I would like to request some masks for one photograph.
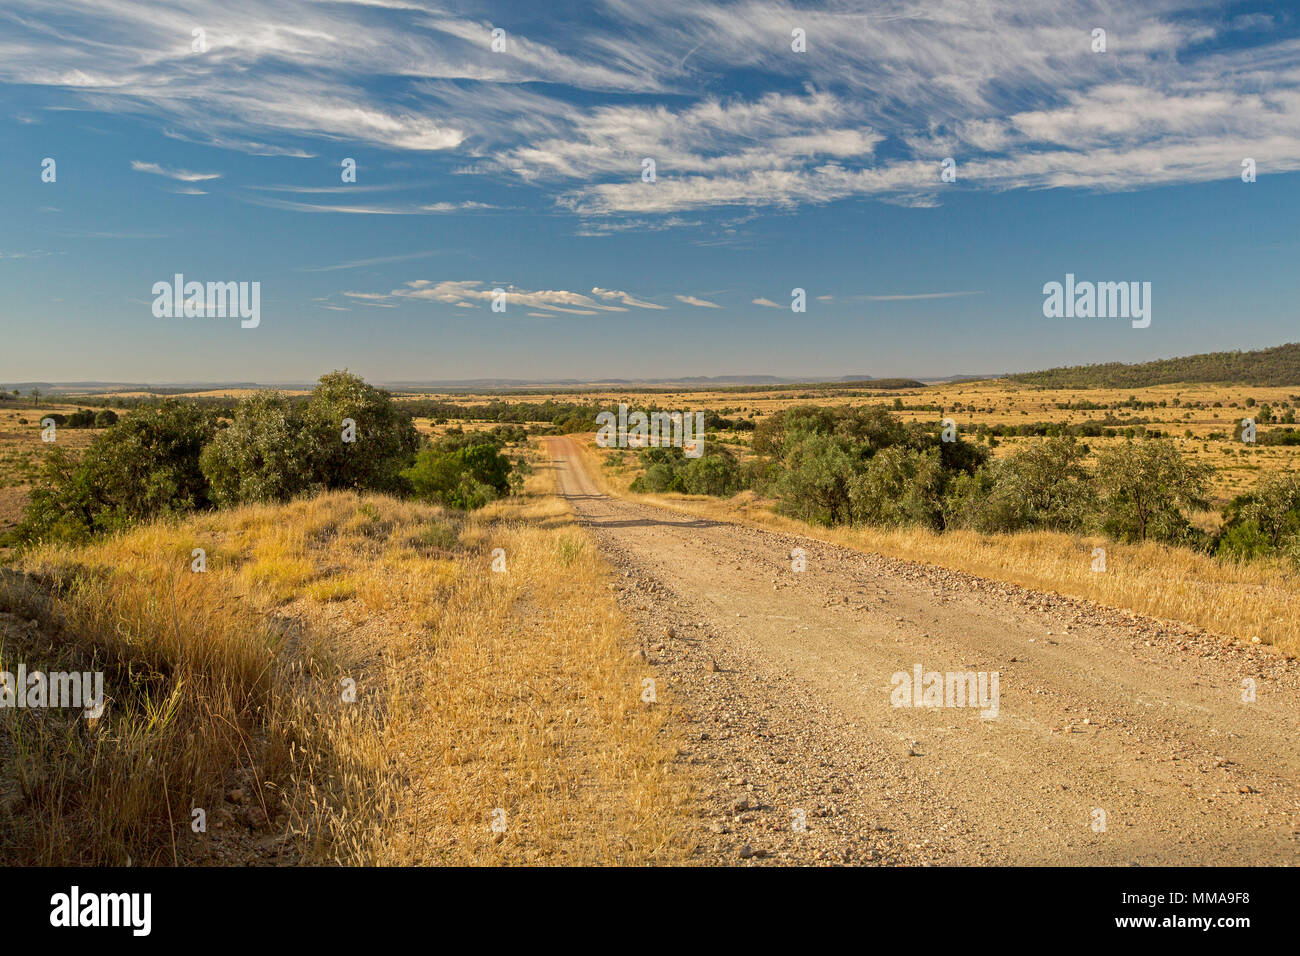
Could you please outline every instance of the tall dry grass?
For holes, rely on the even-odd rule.
[[[459,863],[673,863],[690,857],[685,820],[692,782],[672,765],[676,750],[663,706],[641,703],[641,679],[653,674],[629,660],[625,626],[610,595],[608,572],[541,472],[531,478],[528,496],[499,502],[470,516],[380,496],[333,494],[280,506],[254,506],[146,527],[79,547],[44,547],[23,555],[1,584],[0,669],[103,670],[110,704],[98,722],[53,710],[0,712],[0,746],[10,769],[0,773],[0,857],[19,864],[159,864],[200,860],[360,864]],[[217,833],[211,821],[231,816],[224,796],[232,785],[252,790],[250,805]],[[194,806],[209,812],[209,833],[195,835],[189,826]],[[206,549],[207,573],[190,572],[193,548]],[[506,572],[491,571],[495,548],[504,549]],[[344,679],[355,682],[355,701],[344,701]]]

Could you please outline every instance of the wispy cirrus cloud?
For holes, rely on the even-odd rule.
[[[70,0],[65,13],[77,29],[52,29],[38,0],[10,0],[0,15],[0,82],[47,90],[68,106],[129,114],[160,124],[165,135],[265,156],[313,156],[343,141],[391,151],[450,154],[455,168],[500,184],[527,183],[590,236],[699,224],[680,215],[734,207],[780,211],[862,197],[921,208],[944,201],[939,161],[955,158],[958,188],[1123,190],[1231,178],[1244,155],[1258,158],[1263,172],[1300,171],[1300,37],[1290,14],[1234,16],[1200,0],[1161,0],[1118,6],[1105,0],[983,0],[878,0],[867,9],[848,0],[792,5],[784,0],[605,1],[598,17],[506,30],[503,51],[492,49],[492,24],[455,0],[437,6],[394,0],[299,4],[281,0],[231,0],[218,8],[201,0]],[[422,204],[279,205],[289,211],[408,215],[463,211],[466,203],[442,201]],[[807,53],[790,50],[791,28],[806,30]],[[1107,30],[1107,52],[1093,52],[1091,30]],[[654,182],[641,179],[646,158],[657,166]],[[202,50],[190,38],[198,24],[206,31]],[[157,175],[186,172],[142,163]]]
[[[183,182],[200,182],[218,179],[222,177],[222,173],[193,172],[189,170],[167,167],[157,163],[136,160],[131,162],[131,168],[136,171],[164,177]]]
[[[294,271],[309,272],[324,272],[345,270],[424,258],[440,254],[436,249],[389,256],[360,259],[318,267],[302,267]]]
[[[591,291],[592,295],[605,299],[618,301],[630,306],[648,309],[666,309],[666,306],[638,299],[623,291],[602,289],[595,286]]]
[[[688,295],[683,295],[679,294],[674,297],[679,301],[690,306],[718,309],[722,307],[716,303]]]
[[[310,203],[259,196],[240,196],[244,201],[256,205],[297,212],[361,215],[398,216],[433,215],[490,210],[498,207],[476,201],[444,202],[429,204],[414,203],[400,204],[328,204]]]
[[[434,302],[464,308],[479,308],[489,305],[501,297],[507,307],[520,306],[552,313],[563,313],[583,315],[598,315],[604,313],[626,313],[633,309],[660,310],[666,306],[638,298],[625,291],[595,288],[588,294],[564,290],[526,290],[511,284],[492,285],[479,280],[420,280],[410,281],[386,293],[344,291],[343,296],[362,302],[381,302],[394,304],[409,300]]]
[[[907,294],[864,295],[851,297],[850,300],[867,301],[904,301],[919,300],[942,299],[971,296],[985,294],[981,291],[951,291],[949,292],[938,292]]]

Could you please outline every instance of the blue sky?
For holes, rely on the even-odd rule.
[[[901,1],[851,3],[705,2],[475,3],[373,0],[362,2],[4,2],[0,22],[0,381],[303,381],[344,365],[375,381],[448,379],[980,373],[1259,347],[1300,340],[1295,291],[1300,223],[1300,20],[1294,3]],[[1151,281],[1152,325],[1138,330],[1122,319],[1045,319],[1042,286],[1069,273],[1095,281]],[[189,280],[261,282],[261,325],[243,330],[236,318],[155,318],[151,287],[178,272]],[[793,288],[806,289],[807,312],[789,310]],[[507,289],[505,313],[489,309],[494,287]],[[1242,183],[1243,158],[1256,160],[1257,182]],[[956,160],[956,182],[940,181],[943,158]],[[343,159],[356,160],[356,183],[341,182]],[[643,158],[655,159],[656,182],[642,181]],[[56,181],[42,182],[44,158],[56,160]],[[793,30],[805,31],[806,52],[791,50]],[[1093,30],[1105,29],[1106,51],[1094,51]]]

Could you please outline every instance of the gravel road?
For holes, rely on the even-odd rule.
[[[1300,664],[1266,647],[1244,645],[1193,627],[945,570],[630,502],[602,494],[584,471],[574,438],[547,439],[559,488],[617,573],[617,598],[634,623],[661,701],[680,716],[685,743],[679,760],[699,765],[713,786],[702,793],[699,842],[701,862],[759,864],[1092,864],[1096,865],[1293,864],[1300,860]],[[996,717],[975,706],[896,706],[894,674],[912,676],[917,665],[925,672],[972,672],[998,675]],[[807,570],[793,571],[796,547],[804,551]],[[1253,682],[1255,701],[1242,700],[1246,683]]]

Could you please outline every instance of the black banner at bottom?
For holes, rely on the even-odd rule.
[[[832,932],[880,941],[963,940],[974,945],[983,933],[996,932],[999,940],[1047,941],[1128,937],[1184,943],[1194,936],[1229,946],[1262,929],[1277,934],[1290,927],[1300,884],[1296,870],[1253,868],[1140,868],[1089,869],[1043,868],[792,869],[490,870],[297,868],[291,869],[0,869],[8,942],[49,935],[82,941],[200,943],[233,940],[352,943],[377,929],[419,933],[431,924],[460,926],[471,937],[486,933],[494,943],[517,936],[536,942],[537,934],[562,923],[569,932],[612,940],[641,927],[651,941],[664,924],[686,923],[700,939],[761,940],[770,930],[785,929],[815,940]]]

